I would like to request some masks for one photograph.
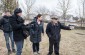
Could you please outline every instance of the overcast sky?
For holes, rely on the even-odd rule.
[[[46,7],[50,10],[53,11],[54,9],[55,7],[56,9],[57,3],[56,5],[57,1],[58,0],[36,0],[36,1],[33,7],[45,6]],[[71,0],[72,2],[72,4],[70,5],[72,5],[70,14],[76,15],[75,10],[77,10],[78,6],[77,8],[77,0]],[[24,0],[19,0],[19,3],[24,5]],[[21,6],[20,5],[20,7],[21,7]],[[73,12],[72,13],[72,11],[73,11]]]

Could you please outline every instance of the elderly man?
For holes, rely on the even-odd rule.
[[[51,22],[47,24],[46,33],[49,38],[49,51],[48,55],[52,55],[53,51],[53,45],[54,47],[55,55],[59,55],[59,45],[61,36],[60,31],[61,33],[61,29],[67,30],[71,30],[71,28],[67,26],[62,25],[58,20],[58,18],[54,18],[56,17],[52,18],[51,17],[52,21]]]

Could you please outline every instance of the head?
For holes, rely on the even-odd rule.
[[[39,14],[38,13],[37,18],[40,22],[42,20],[42,16],[43,15]]]
[[[17,8],[14,10],[14,14],[18,16],[22,16],[22,10],[19,8]]]
[[[5,10],[4,15],[9,16],[11,16],[10,11],[6,11]]]
[[[58,18],[52,17],[54,18],[51,18],[53,23],[58,23]]]

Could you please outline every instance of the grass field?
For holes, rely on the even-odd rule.
[[[62,38],[61,36],[60,49],[60,55],[85,55],[85,30],[72,30],[70,31],[66,30],[62,30],[61,33]],[[48,43],[48,38],[46,34],[45,33],[43,37],[42,35],[42,42],[40,44],[40,50],[41,54],[39,55],[47,55],[48,51],[49,41]],[[28,37],[26,41],[25,39],[23,51],[22,55],[33,55],[32,49],[32,45],[30,41],[29,42],[29,38]],[[5,43],[5,39],[4,38],[3,33],[4,32],[0,31],[0,55],[7,55],[7,51]],[[14,53],[10,55],[16,55]]]

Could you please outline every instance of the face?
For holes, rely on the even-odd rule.
[[[22,13],[19,13],[16,15],[21,16],[22,16]]]
[[[37,18],[39,19],[37,20],[41,21],[42,20],[42,16]]]
[[[10,12],[6,12],[5,15],[10,16],[11,16]]]

